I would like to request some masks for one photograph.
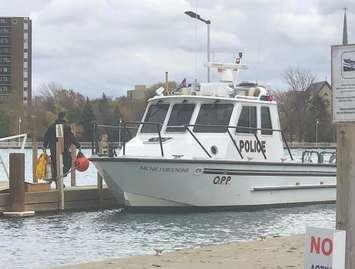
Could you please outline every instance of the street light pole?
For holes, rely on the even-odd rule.
[[[317,148],[318,140],[318,133],[319,121],[320,120],[316,119],[316,123],[315,134],[315,140],[316,146]]]
[[[207,65],[210,61],[210,25],[211,23],[208,19],[207,28]],[[208,64],[207,67],[207,82],[210,82],[210,68]]]
[[[192,18],[199,20],[203,22],[207,25],[207,63],[210,61],[210,27],[211,21],[209,20],[204,19],[198,14],[192,11],[186,11],[185,14]],[[207,65],[207,82],[210,82],[210,67]]]
[[[21,126],[22,120],[21,116],[19,116],[18,121],[18,135],[22,134],[21,133]],[[20,146],[21,140],[20,136],[18,139],[18,146]]]

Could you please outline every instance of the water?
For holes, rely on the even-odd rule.
[[[162,248],[166,250],[173,250],[210,244],[218,244],[255,239],[259,236],[279,234],[283,235],[304,233],[306,224],[319,227],[334,228],[335,224],[335,205],[314,205],[304,207],[284,208],[247,212],[229,212],[174,214],[132,214],[117,210],[109,210],[98,212],[83,212],[67,213],[60,215],[41,215],[34,217],[22,219],[12,219],[0,218],[0,260],[1,268],[47,268],[55,266],[98,260],[109,258],[145,254],[153,254],[153,248]]]
[[[304,233],[306,225],[330,228],[335,228],[335,204],[330,205],[316,205],[301,207],[271,209],[247,212],[225,212],[178,214],[132,214],[119,210],[110,210],[94,212],[74,212],[57,215],[38,215],[34,217],[22,219],[14,219],[0,218],[0,267],[5,269],[10,268],[20,268],[39,269],[68,264],[72,264],[117,257],[124,257],[132,255],[153,254],[153,248],[162,248],[166,250],[173,250],[210,244],[218,244],[256,239],[258,236],[279,234],[283,235]],[[92,164],[87,172],[77,174],[77,181],[79,185],[96,184],[96,170]],[[31,151],[26,149],[26,178],[31,178]],[[0,149],[0,154],[7,162],[7,156],[10,150]],[[301,151],[295,151],[296,159],[300,159]],[[5,175],[0,167],[0,179],[5,179]],[[85,151],[88,156],[90,151]]]

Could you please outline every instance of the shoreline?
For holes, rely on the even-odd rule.
[[[177,250],[169,252],[163,252],[161,255],[157,256],[152,248],[152,255],[136,256],[84,263],[73,265],[66,265],[52,268],[61,269],[98,269],[102,268],[113,269],[157,268],[170,268],[174,269],[191,268],[201,269],[204,268],[237,268],[250,269],[258,268],[262,269],[281,268],[286,268],[299,269],[303,268],[304,240],[304,234],[296,235],[261,238],[258,240],[243,242],[230,243],[218,245],[210,245],[194,248]]]

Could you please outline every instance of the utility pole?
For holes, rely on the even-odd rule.
[[[340,230],[346,230],[345,269],[351,269],[355,268],[355,182],[355,142],[355,113],[352,113],[348,106],[354,106],[351,96],[347,96],[342,89],[343,86],[338,81],[344,81],[342,77],[347,76],[353,72],[346,72],[346,63],[342,55],[347,55],[355,56],[350,50],[354,50],[355,45],[348,45],[347,24],[346,9],[344,13],[343,38],[343,46],[332,46],[332,80],[333,102],[333,121],[336,122],[337,136],[337,189],[336,212],[336,228]],[[346,83],[353,83],[355,79],[349,78]],[[348,88],[347,92],[355,92],[355,88]],[[345,109],[348,113],[343,115],[340,110]],[[338,102],[339,97],[348,102]],[[338,63],[335,62],[335,59],[339,59]],[[343,71],[343,76],[339,75]]]
[[[315,126],[315,144],[317,148],[318,146],[318,135],[319,121],[320,120],[316,119]]]
[[[169,87],[168,80],[168,72],[165,72],[165,91],[169,96],[170,92],[169,94],[169,90],[168,85]]]

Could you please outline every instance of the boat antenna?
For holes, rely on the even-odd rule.
[[[197,79],[197,50],[195,51],[194,60],[194,84],[193,88],[196,89]],[[197,39],[197,23],[198,23],[196,19],[195,22],[195,28],[194,26],[195,34],[195,45],[197,45],[198,44]],[[196,0],[195,3],[195,13],[198,14],[197,11],[198,11],[197,9],[198,1]]]
[[[235,62],[231,63],[214,62],[210,62],[205,65],[211,68],[217,69],[218,73],[220,73],[221,78],[220,82],[224,82],[233,85],[233,87],[236,87],[237,82],[238,78],[238,74],[240,69],[246,70],[247,69],[247,65],[243,64],[241,64],[241,60],[243,56],[242,52],[239,52],[238,57],[236,57]]]
[[[240,51],[238,54],[238,56],[235,61],[236,64],[240,64],[242,63],[243,53]],[[233,86],[235,89],[236,85],[236,84],[239,79],[239,69],[237,69],[235,77],[233,80]]]

